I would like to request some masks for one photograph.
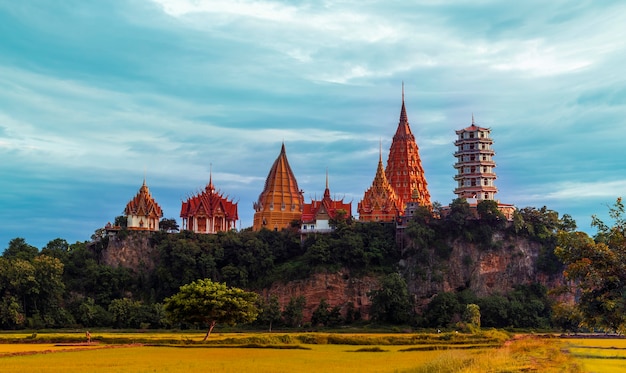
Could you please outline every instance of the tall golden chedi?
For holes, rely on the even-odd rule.
[[[160,218],[164,216],[161,207],[157,204],[155,200],[151,195],[144,178],[143,184],[137,194],[125,207],[124,214],[127,219],[127,228],[130,230],[141,230],[158,231]]]
[[[366,222],[394,222],[401,213],[402,209],[401,203],[394,190],[386,178],[382,161],[382,148],[379,152],[379,160],[376,174],[371,187],[364,193],[364,197],[358,204],[357,210],[359,215],[359,221]]]
[[[407,202],[415,202],[420,205],[431,206],[430,194],[428,190],[424,172],[419,154],[419,150],[414,136],[411,131],[406,112],[404,97],[404,83],[402,86],[402,103],[399,123],[391,145],[385,172],[387,179],[395,191],[403,210]]]
[[[265,183],[264,189],[259,196],[258,201],[253,204],[255,212],[253,222],[253,230],[258,231],[264,228],[272,230],[278,230],[289,227],[290,223],[295,220],[300,222],[302,215],[304,202],[303,193],[299,188],[296,179],[287,159],[284,142],[278,157],[275,161],[270,170]]]

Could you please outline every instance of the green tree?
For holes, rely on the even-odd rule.
[[[261,312],[258,318],[261,322],[269,325],[269,332],[271,332],[273,324],[281,320],[281,312],[279,303],[277,295],[271,295],[267,301],[263,301],[260,306]]]
[[[425,313],[425,318],[428,326],[435,327],[442,327],[452,323],[455,317],[458,322],[462,307],[454,293],[448,292],[444,292],[436,295],[429,304]]]
[[[396,324],[400,324],[409,322],[413,313],[413,303],[407,287],[406,281],[399,273],[393,273],[384,277],[381,283],[381,289],[372,291],[368,295],[372,301],[371,313],[374,320]]]
[[[463,316],[463,321],[479,329],[481,326],[481,320],[480,307],[476,304],[467,304]]]
[[[564,274],[567,279],[575,281],[580,294],[577,304],[578,309],[582,316],[582,324],[587,327],[614,331],[624,334],[626,330],[626,298],[624,294],[624,284],[626,284],[626,219],[624,206],[620,197],[613,206],[609,208],[609,216],[614,221],[611,227],[596,216],[592,216],[592,225],[599,230],[594,240],[582,232],[560,232],[558,236],[558,246],[555,254],[567,265]]]
[[[179,230],[179,226],[176,220],[172,218],[168,219],[169,218],[162,218],[159,224],[159,229],[162,231],[169,232],[167,233],[178,232]]]
[[[327,325],[328,323],[330,314],[329,305],[325,298],[321,300],[318,306],[314,311],[311,318],[311,322],[312,326],[323,325]]]
[[[3,257],[7,258],[11,258],[24,260],[29,261],[35,258],[39,254],[39,250],[35,247],[27,243],[24,238],[17,237],[13,239],[9,242],[9,246],[4,250]]]
[[[303,295],[296,297],[291,297],[289,302],[283,311],[283,319],[286,324],[292,327],[298,327],[302,324],[303,318],[303,311],[306,304],[306,300]]]
[[[179,292],[165,300],[165,310],[173,321],[180,322],[202,323],[210,326],[203,340],[206,341],[216,324],[221,323],[232,325],[254,321],[258,317],[257,300],[257,294],[233,287],[229,287],[222,283],[213,282],[209,279],[201,279],[180,287]]]

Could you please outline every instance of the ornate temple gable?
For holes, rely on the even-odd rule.
[[[302,222],[301,231],[303,234],[308,233],[322,232],[331,230],[329,223],[330,219],[335,219],[338,215],[339,211],[346,212],[345,218],[347,219],[351,217],[351,202],[345,203],[343,202],[343,198],[339,200],[333,200],[330,193],[328,181],[328,172],[326,175],[326,186],[323,197],[321,200],[312,199],[311,203],[303,205]]]
[[[137,194],[126,206],[124,213],[127,219],[127,228],[131,230],[146,230],[159,231],[159,221],[163,214],[161,208],[152,197],[144,179],[143,184]]]
[[[369,221],[392,222],[400,215],[402,205],[394,190],[388,181],[385,174],[382,161],[382,150],[379,155],[379,160],[376,175],[370,188],[365,192],[362,200],[358,205],[359,221]]]
[[[203,191],[191,197],[186,201],[182,202],[181,211],[180,215],[183,220],[183,229],[191,230],[197,233],[216,233],[222,231],[227,231],[236,228],[236,223],[238,219],[238,210],[237,203],[230,200],[214,187],[211,174],[209,182]]]
[[[400,200],[402,206],[408,202],[416,202],[422,205],[431,206],[430,196],[424,172],[419,154],[419,150],[414,136],[411,131],[406,112],[404,97],[404,84],[402,90],[402,103],[399,123],[391,145],[385,173],[390,184],[395,191],[397,196]]]
[[[295,220],[299,221],[302,216],[304,201],[302,196],[303,192],[299,189],[296,179],[287,159],[284,142],[279,155],[273,164],[266,179],[263,191],[261,192],[257,201],[252,205],[255,211],[253,225],[253,230],[256,231],[265,228],[272,230],[278,230],[289,227],[290,223]]]

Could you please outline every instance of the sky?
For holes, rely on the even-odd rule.
[[[126,0],[96,1],[0,0],[0,252],[16,236],[39,248],[58,237],[72,242],[89,240],[94,231],[119,216],[145,180],[166,218],[179,219],[181,202],[205,187],[211,174],[215,187],[238,203],[241,229],[252,225],[253,204],[261,192],[268,173],[284,142],[289,162],[307,201],[324,194],[326,169],[332,196],[352,202],[353,212],[374,179],[381,141],[385,163],[399,119],[403,81],[408,119],[416,139],[432,200],[447,205],[454,199],[455,130],[469,126],[473,115],[478,126],[491,128],[500,201],[520,207],[545,207],[573,217],[581,230],[592,234],[591,215],[607,216],[608,207],[626,193],[626,3],[622,1],[562,1],[434,0],[410,1]]]

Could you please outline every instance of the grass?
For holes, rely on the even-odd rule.
[[[120,344],[99,343],[95,345],[58,346],[42,342],[56,339],[84,339],[84,335],[77,333],[61,333],[32,335],[0,334],[0,341],[21,340],[27,343],[0,344],[0,364],[3,372],[20,372],[29,371],[70,373],[79,371],[102,372],[184,372],[195,371],[238,372],[242,371],[267,372],[315,371],[334,372],[441,372],[580,372],[582,363],[563,351],[575,348],[558,338],[542,338],[527,336],[510,339],[509,335],[496,331],[473,335],[458,333],[424,334],[362,334],[298,333],[287,334],[259,333],[216,334],[206,343],[201,343],[202,333],[91,333],[95,341],[125,341]],[[129,343],[138,340],[149,342],[141,345]],[[361,346],[352,348],[346,346]]]
[[[620,338],[573,338],[571,339],[566,339],[565,348],[576,360],[580,362],[586,371],[599,373],[608,372],[626,371],[626,339]]]

